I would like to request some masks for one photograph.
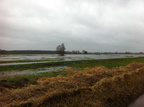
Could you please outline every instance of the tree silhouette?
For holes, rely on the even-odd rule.
[[[64,56],[65,52],[65,47],[63,42],[62,44],[57,46],[56,49],[57,53],[62,56]]]

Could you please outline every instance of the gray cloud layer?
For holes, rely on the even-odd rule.
[[[133,51],[131,52],[140,51],[144,51],[143,45],[144,35],[144,0],[1,0],[0,3],[0,49],[40,49],[53,50],[61,43],[65,43],[67,50],[82,50],[84,49],[90,51]]]

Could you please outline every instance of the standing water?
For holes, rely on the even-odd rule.
[[[20,54],[16,55],[0,55],[0,61],[8,61],[13,61],[13,63],[3,63],[1,62],[0,65],[0,66],[5,65],[11,65],[24,64],[39,63],[51,62],[58,61],[68,61],[83,60],[99,59],[105,59],[120,58],[135,57],[139,57],[144,56],[143,54],[102,54],[98,55],[94,54],[85,54],[87,55],[82,54],[74,55],[68,54],[64,56],[59,56],[55,54]]]
[[[17,75],[30,74],[36,74],[46,72],[55,71],[62,70],[67,68],[71,68],[70,67],[64,66],[61,66],[57,67],[53,67],[38,69],[34,70],[30,70],[18,71],[4,72],[0,72],[0,77],[8,77]]]

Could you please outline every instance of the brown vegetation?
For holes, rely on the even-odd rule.
[[[141,95],[143,94],[144,84],[144,63],[132,63],[127,66],[123,67],[113,68],[115,69],[108,69],[102,66],[97,67],[93,68],[86,68],[86,69],[82,71],[78,71],[71,69],[66,69],[66,70],[69,74],[69,76],[65,77],[59,76],[51,78],[42,78],[38,80],[38,84],[34,85],[28,85],[30,86],[14,89],[7,89],[3,87],[0,87],[0,105],[4,106],[17,107],[60,107],[90,107],[88,106],[95,107],[126,107],[137,98]]]

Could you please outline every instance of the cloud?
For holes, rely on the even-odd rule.
[[[25,0],[21,1],[17,0],[2,0],[0,4],[0,36],[4,41],[0,43],[0,49],[41,49],[54,50],[57,45],[61,43],[65,43],[67,50],[77,50],[100,51],[143,51],[143,47],[144,33],[143,29],[144,27],[144,1],[140,0],[136,1],[137,0],[77,0],[79,1],[69,0]],[[22,45],[12,45],[16,42]]]

